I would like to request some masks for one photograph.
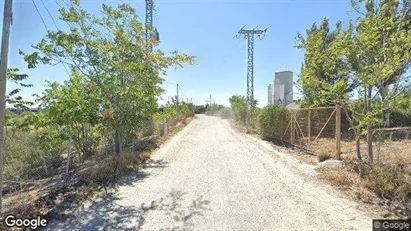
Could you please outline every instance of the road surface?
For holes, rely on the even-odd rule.
[[[302,164],[292,157],[273,150],[268,143],[233,130],[227,121],[214,117],[200,115],[185,128],[166,143],[156,152],[151,163],[134,175],[123,180],[118,192],[114,195],[81,208],[71,211],[75,219],[63,221],[50,221],[49,230],[236,230],[372,230],[370,217],[356,209],[356,203],[343,198],[328,187],[313,180],[315,172],[313,166]]]

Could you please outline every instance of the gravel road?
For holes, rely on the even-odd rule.
[[[340,196],[329,187],[314,180],[315,171],[313,166],[300,163],[291,156],[276,152],[267,142],[234,131],[227,121],[214,117],[200,115],[185,128],[166,143],[155,153],[152,161],[139,172],[123,180],[118,192],[114,195],[81,208],[71,211],[76,218],[62,222],[50,221],[49,230],[258,230],[372,230],[370,217],[356,208],[358,204]]]

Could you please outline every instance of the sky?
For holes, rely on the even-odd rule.
[[[180,99],[192,98],[194,104],[205,104],[211,95],[213,102],[229,106],[228,98],[233,95],[246,95],[247,57],[247,39],[234,37],[240,28],[251,29],[255,28],[262,29],[269,28],[263,40],[255,39],[254,54],[254,94],[259,106],[264,107],[267,103],[267,85],[273,82],[275,72],[290,70],[294,73],[294,81],[297,81],[305,51],[295,48],[296,42],[295,38],[298,32],[303,34],[315,22],[320,23],[324,17],[329,17],[331,25],[339,20],[346,24],[355,16],[347,13],[352,10],[350,0],[190,0],[154,0],[156,8],[153,19],[154,25],[159,30],[161,43],[159,47],[162,51],[169,52],[176,50],[197,57],[197,64],[193,66],[187,66],[176,70],[170,69],[165,77],[166,82],[162,86],[166,91],[160,104],[168,100],[168,96],[176,96],[176,83],[180,86]],[[13,0],[13,23],[11,27],[11,31],[8,66],[14,68],[19,68],[21,73],[27,73],[29,77],[26,82],[33,84],[33,88],[22,90],[21,94],[25,100],[34,100],[33,94],[41,93],[46,85],[45,81],[56,81],[61,82],[70,78],[62,65],[52,66],[39,65],[36,69],[27,69],[27,65],[19,53],[20,49],[28,53],[34,51],[30,46],[38,43],[46,34],[46,29],[34,5],[32,0]],[[64,5],[64,0],[34,0],[43,19],[48,29],[56,30],[55,20],[58,28],[62,29],[67,28],[66,24],[59,20],[58,7]],[[145,0],[81,0],[83,7],[91,13],[98,15],[102,4],[116,5],[120,3],[129,3],[136,9],[142,22],[144,21],[145,5]],[[15,87],[12,83],[8,83],[7,90],[11,91]],[[4,4],[1,0],[0,12],[4,12]],[[294,87],[294,99],[300,96]]]

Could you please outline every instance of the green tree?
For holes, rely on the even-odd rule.
[[[346,58],[348,54],[348,42],[350,41],[352,26],[347,31],[343,31],[341,22],[337,22],[335,29],[331,31],[329,27],[329,19],[325,18],[319,27],[314,23],[311,28],[306,31],[306,39],[299,33],[297,36],[298,43],[297,48],[305,50],[304,61],[301,70],[300,78],[298,82],[303,94],[303,106],[328,106],[338,104],[345,102],[349,99],[350,93],[356,88],[356,82],[350,78],[350,73],[349,64]]]
[[[94,16],[85,11],[77,0],[68,9],[64,8],[59,10],[61,17],[70,27],[70,31],[49,31],[46,38],[33,47],[36,51],[31,54],[21,52],[28,64],[29,68],[33,68],[40,63],[48,65],[54,65],[58,63],[66,63],[71,69],[76,71],[75,75],[82,75],[82,80],[94,99],[99,99],[96,106],[105,114],[101,120],[102,128],[108,136],[115,136],[116,150],[117,155],[121,153],[121,137],[132,134],[141,129],[145,121],[149,120],[157,110],[157,104],[155,98],[163,92],[160,85],[163,81],[160,72],[164,73],[169,66],[181,67],[183,63],[194,63],[194,57],[174,52],[167,56],[161,51],[150,52],[144,38],[144,27],[139,21],[135,10],[129,4],[119,4],[117,8],[102,4],[102,17]],[[156,41],[149,41],[150,44],[157,45]],[[61,104],[62,107],[67,104]]]
[[[47,125],[56,125],[62,128],[67,135],[74,141],[73,143],[78,152],[82,154],[79,159],[84,162],[83,156],[87,157],[93,152],[98,140],[96,136],[92,135],[95,126],[101,122],[101,114],[99,106],[101,105],[101,100],[95,92],[93,87],[88,83],[86,83],[82,75],[77,71],[73,69],[73,74],[70,79],[61,85],[55,82],[50,84],[41,98],[42,105],[46,110],[46,114],[49,121]]]
[[[349,58],[353,74],[364,91],[364,113],[358,124],[366,126],[368,153],[369,159],[373,161],[372,140],[372,128],[382,124],[380,118],[384,115],[385,120],[389,119],[389,102],[394,99],[395,94],[388,96],[387,92],[390,86],[400,81],[400,77],[409,69],[411,53],[411,43],[410,20],[405,20],[408,16],[406,10],[401,10],[398,0],[390,1],[386,0],[382,1],[366,0],[368,1],[353,1],[353,7],[358,10],[361,5],[365,5],[366,13],[362,13],[363,17],[358,19],[355,26],[356,30],[349,46],[350,50]],[[383,106],[381,107],[376,104],[374,108],[372,103],[375,98],[372,92],[379,92]],[[389,125],[386,120],[383,125]]]
[[[23,100],[22,96],[18,95],[18,94],[21,90],[21,88],[16,88],[12,90],[6,95],[6,104],[12,105],[15,108],[19,108],[26,109],[34,104],[33,102]],[[22,82],[28,78],[28,75],[24,74],[19,74],[19,69],[17,68],[9,68],[7,71],[7,80],[12,82],[14,83],[20,87],[27,88],[33,87],[33,85],[24,83]]]

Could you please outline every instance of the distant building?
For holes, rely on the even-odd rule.
[[[268,86],[268,105],[276,104],[285,106],[289,104],[293,103],[293,73],[290,71],[284,71],[280,72],[276,72],[275,75],[274,82]]]
[[[269,84],[268,87],[268,99],[267,104],[269,105],[273,104],[273,84]]]

